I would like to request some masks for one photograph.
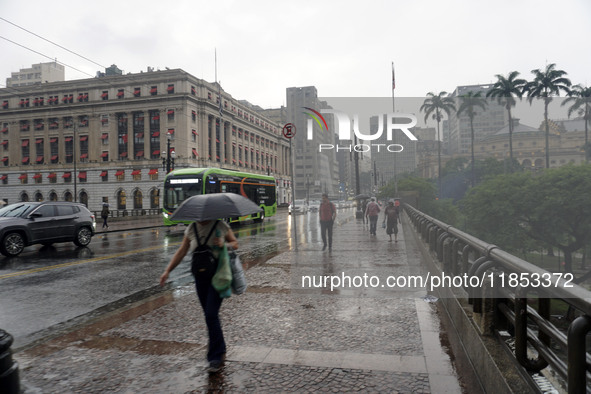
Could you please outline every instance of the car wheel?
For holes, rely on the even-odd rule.
[[[76,236],[73,242],[78,246],[84,246],[88,245],[91,241],[92,237],[92,233],[88,227],[81,227],[77,232]]]
[[[25,247],[25,240],[22,234],[18,233],[10,233],[4,237],[0,246],[0,252],[6,256],[10,257],[19,255]]]

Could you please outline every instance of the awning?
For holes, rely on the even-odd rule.
[[[109,153],[107,152],[102,152],[101,156],[99,157],[104,157],[102,158],[107,157],[108,157]]]
[[[3,157],[2,160],[2,162],[4,162],[8,161],[8,157]]]
[[[175,130],[173,129],[168,129],[168,133],[170,134],[174,134]]]
[[[121,154],[120,152],[120,157],[127,157],[128,153],[129,152],[122,152]]]
[[[47,177],[47,178],[51,179],[56,178],[56,173],[50,173]]]
[[[168,86],[167,88],[167,92],[168,90],[169,92],[174,90],[174,86]]]
[[[198,155],[196,148],[192,148],[192,151],[195,156],[199,156]]]
[[[73,137],[66,137],[65,140],[65,142],[71,142],[73,139]]]
[[[140,132],[136,134],[136,138],[143,138],[144,133],[142,132]]]
[[[108,93],[107,92],[103,92],[105,93],[102,93],[100,97],[103,98],[108,97]]]
[[[36,162],[38,162],[38,163],[43,161],[44,160],[44,156],[39,156],[36,158]]]
[[[149,173],[147,174],[149,175],[153,175],[158,174],[158,169],[150,169]]]
[[[29,142],[29,140],[23,140],[22,143],[22,147],[24,147],[28,146]]]
[[[152,120],[159,120],[159,115],[156,115],[152,117]]]
[[[37,139],[36,142],[38,144],[43,143],[43,139]]]
[[[62,178],[69,178],[71,177],[71,173],[67,172],[69,173],[64,173],[62,176]]]
[[[192,130],[192,134],[194,135],[198,135],[197,131],[196,130]]]
[[[119,176],[124,175],[124,171],[122,170],[120,170],[116,172],[115,175],[115,176]]]
[[[125,133],[125,135],[122,135],[121,138],[125,144],[126,143],[128,142],[128,137]]]
[[[17,178],[20,180],[27,179],[27,174],[22,174]]]
[[[58,139],[56,138],[51,138],[50,141],[50,143],[54,143],[57,142]]]
[[[7,176],[6,175],[2,175],[1,177],[0,175],[0,180],[2,180],[2,181],[7,179]]]
[[[144,156],[144,151],[139,151],[136,153],[136,157],[140,157]]]
[[[88,138],[88,136],[81,136],[80,139],[80,141],[86,141]]]
[[[150,135],[154,138],[158,137],[160,136],[160,132],[158,131],[155,132],[151,134],[153,135]]]
[[[1,130],[0,131],[0,132],[5,133],[9,132],[8,131],[8,128],[6,127]]]
[[[103,133],[101,137],[101,139],[108,139],[109,135],[108,133]]]
[[[132,176],[139,175],[141,174],[141,170],[133,170],[131,173]]]
[[[119,91],[117,94],[118,97],[122,97],[124,95],[124,91]]]
[[[170,115],[174,114],[174,110],[169,110],[168,109],[167,114]]]
[[[29,157],[23,157],[22,162],[23,163],[25,163],[29,161]]]
[[[150,91],[150,93],[156,93],[157,92],[157,88],[151,88]]]
[[[7,145],[8,144],[8,140],[5,140],[1,142],[1,145]]]
[[[79,172],[78,174],[78,178],[81,179],[86,179],[87,175],[88,174],[84,171],[85,172]]]
[[[51,157],[52,162],[53,161],[58,159],[58,155],[55,155]]]
[[[83,159],[88,157],[88,153],[84,153],[80,155],[80,158]]]
[[[160,151],[158,150],[154,150],[152,154],[152,155],[156,156],[160,155]]]
[[[39,173],[38,173],[34,175],[33,178],[34,179],[38,179],[42,177],[43,176]]]
[[[103,171],[100,173],[100,177],[104,177],[108,175],[108,172],[107,171]]]

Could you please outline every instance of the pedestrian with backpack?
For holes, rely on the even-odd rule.
[[[103,224],[102,226],[103,230],[106,226],[107,230],[109,228],[108,223],[107,223],[110,212],[109,211],[109,204],[105,202],[103,205],[101,213],[101,217],[103,220]]]
[[[369,218],[370,230],[370,235],[376,235],[377,223],[379,215],[381,210],[379,206],[376,201],[375,197],[372,197],[370,202],[368,204],[365,213],[365,217]]]

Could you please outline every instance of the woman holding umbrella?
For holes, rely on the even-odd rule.
[[[181,246],[174,255],[160,278],[160,285],[164,286],[171,272],[182,260],[189,251],[193,252],[192,271],[195,278],[196,291],[201,305],[203,309],[208,330],[209,340],[207,359],[209,363],[209,372],[214,373],[220,370],[223,363],[226,347],[219,317],[219,310],[221,306],[222,299],[212,284],[212,278],[215,273],[218,255],[225,242],[228,250],[234,250],[238,248],[238,241],[227,223],[219,220],[202,220],[187,226]],[[208,267],[209,263],[199,256],[213,254],[215,263],[212,267]],[[200,251],[206,249],[206,253],[195,253],[196,248]]]

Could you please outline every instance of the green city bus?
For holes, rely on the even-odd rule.
[[[170,217],[178,206],[189,197],[202,194],[226,192],[239,194],[248,198],[262,208],[262,212],[246,216],[227,218],[228,222],[236,222],[248,220],[263,221],[265,217],[269,217],[275,215],[277,209],[276,194],[276,182],[274,177],[265,175],[255,174],[218,168],[186,168],[171,171],[165,178],[164,183],[163,214],[164,224],[171,227],[181,222],[171,221]]]

